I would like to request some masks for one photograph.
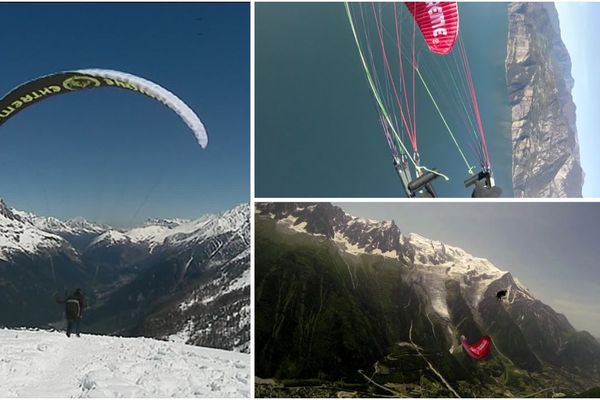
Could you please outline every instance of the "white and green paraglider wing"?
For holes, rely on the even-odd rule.
[[[60,72],[35,79],[19,86],[0,99],[0,126],[23,109],[30,105],[54,95],[87,89],[103,87],[116,87],[134,91],[145,95],[159,101],[177,113],[192,131],[201,147],[205,148],[208,143],[208,137],[204,125],[196,113],[176,95],[158,84],[138,76],[123,72],[106,69],[82,69],[70,71]]]

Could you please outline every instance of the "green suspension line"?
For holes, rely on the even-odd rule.
[[[443,178],[447,181],[450,179],[447,176],[439,172],[417,164],[416,160],[411,155],[400,138],[393,124],[377,90],[376,86],[372,77],[359,41],[358,36],[353,21],[348,2],[344,3],[348,18],[363,67],[365,73],[371,90],[374,96],[379,109],[393,134],[396,141],[400,146],[402,154],[406,155],[413,165],[416,171],[423,171],[430,172]]]
[[[480,142],[480,138],[478,134],[473,121],[465,103],[465,99],[461,95],[459,86],[455,79],[454,74],[450,73],[449,75],[453,83],[455,91],[458,95],[457,96],[462,107],[469,122],[469,125],[471,130],[471,134],[475,140],[475,141]],[[448,70],[451,70],[451,68],[447,61],[444,58],[444,62]],[[481,145],[479,142],[479,146],[481,149]]]
[[[429,88],[421,74],[419,69],[416,67],[416,71],[430,98],[439,114],[446,128],[450,135],[450,136],[459,152],[464,162],[467,167],[469,175],[471,175],[474,173],[475,167],[470,165],[465,156],[452,131],[442,113]]]

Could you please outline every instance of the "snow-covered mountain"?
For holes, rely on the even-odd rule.
[[[438,241],[434,241],[413,233],[402,234],[394,221],[377,221],[352,216],[344,212],[339,208],[327,203],[312,204],[282,203],[262,203],[257,209],[258,213],[278,219],[279,223],[295,231],[324,236],[334,241],[342,251],[355,255],[365,254],[376,255],[399,260],[411,267],[414,272],[411,276],[414,284],[422,286],[432,300],[435,311],[442,317],[449,318],[448,310],[444,300],[446,297],[445,280],[459,280],[472,308],[476,308],[489,285],[510,273],[499,269],[488,260],[474,256],[457,247],[450,246]],[[523,285],[518,285],[519,292],[513,291],[512,295],[532,298]]]
[[[91,242],[90,246],[104,245],[109,246],[113,244],[131,243],[147,245],[151,253],[158,246],[185,247],[198,243],[208,238],[231,232],[238,232],[248,220],[248,204],[242,204],[226,212],[219,214],[208,214],[196,220],[171,219],[173,220],[155,219],[148,220],[141,226],[126,230],[106,229]]]
[[[98,235],[110,229],[108,226],[91,222],[79,217],[63,221],[54,217],[44,217],[28,212],[11,209],[12,213],[20,218],[20,220],[37,228],[42,231],[54,234],[61,237],[69,242],[75,249],[80,250],[84,248]]]
[[[4,202],[0,198],[0,261],[9,262],[15,255],[30,254],[50,254],[60,252],[64,252],[74,256],[75,252],[68,242],[57,235],[40,229],[29,220],[13,210],[9,209]]]
[[[109,246],[117,244],[131,244],[132,242],[131,238],[127,235],[117,230],[113,229],[109,229],[96,236],[87,247],[102,246]]]
[[[446,280],[452,280],[459,282],[461,290],[464,294],[471,308],[476,309],[482,298],[491,284],[509,273],[506,271],[502,271],[495,266],[487,259],[476,257],[459,248],[447,245],[437,241],[433,241],[416,234],[402,235],[404,246],[413,248],[415,256],[406,261],[419,273],[410,274],[414,285],[418,285],[427,292],[436,313],[443,318],[451,319],[446,302],[447,295],[446,288]]]
[[[59,319],[58,310],[51,300],[56,292],[81,287],[92,297],[87,319],[93,330],[105,333],[137,334],[181,341],[192,344],[247,351],[250,337],[249,289],[250,281],[250,218],[248,203],[219,214],[206,215],[196,220],[158,219],[149,220],[142,226],[127,230],[121,230],[79,219],[62,221],[8,208],[0,200],[0,290],[0,306],[9,312],[0,311],[0,325],[19,326],[25,324],[44,325]],[[19,311],[10,307],[20,297],[31,309]],[[24,300],[34,289],[40,295],[34,301]],[[168,321],[158,322],[157,317],[169,313]],[[24,281],[25,285],[14,285],[18,281]]]
[[[402,246],[399,240],[401,232],[393,221],[377,221],[354,217],[346,213],[341,209],[328,203],[309,204],[301,203],[261,203],[257,209],[259,213],[278,219],[295,231],[310,233],[314,235],[320,235],[338,242],[347,252],[354,253],[378,254],[396,258],[402,253]]]
[[[200,220],[179,225],[161,237],[153,237],[150,247],[154,254],[169,254],[170,258],[177,260],[178,268],[177,274],[183,279],[194,276],[201,272],[186,292],[175,301],[166,303],[144,321],[143,328],[153,336],[192,344],[239,350],[249,353],[250,327],[250,214],[248,205],[242,205],[220,215],[204,217]]]
[[[85,219],[80,217],[71,219],[64,221],[54,217],[44,217],[31,213],[12,209],[13,212],[21,217],[21,219],[28,222],[42,230],[60,235],[66,235],[99,234],[110,228],[108,226],[88,221]]]
[[[408,290],[418,298],[418,308],[431,324],[432,336],[440,338],[434,326],[440,324],[453,353],[460,354],[460,345],[455,343],[462,332],[472,339],[485,333],[493,335],[495,345],[520,368],[530,371],[541,371],[544,364],[574,369],[583,369],[600,377],[600,346],[589,333],[576,331],[566,318],[533,296],[531,292],[509,272],[500,269],[487,259],[472,255],[461,249],[411,233],[402,233],[394,221],[374,221],[351,216],[338,207],[325,203],[256,203],[256,216],[274,221],[279,230],[309,234],[323,243],[334,246],[341,257],[349,275],[351,287],[357,288],[362,286],[355,276],[358,267],[352,267],[350,261],[353,257],[359,265],[363,256],[382,257],[388,265],[396,265]],[[506,298],[502,301],[496,300],[496,292],[507,289]],[[415,298],[405,292],[407,307],[415,303]],[[362,282],[363,288],[375,283]]]
[[[250,394],[250,359],[248,355],[235,352],[212,349],[141,338],[125,338],[91,335],[68,338],[61,332],[1,329],[0,336],[2,347],[2,358],[0,362],[0,397],[172,397],[247,398]]]

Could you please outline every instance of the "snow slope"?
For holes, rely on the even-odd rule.
[[[449,319],[449,314],[446,302],[446,292],[445,283],[449,278],[458,281],[471,307],[476,309],[487,288],[494,282],[509,273],[499,269],[488,260],[471,255],[462,249],[425,238],[417,234],[412,233],[402,236],[416,251],[414,266],[419,274],[413,277],[413,283],[422,286],[431,300],[433,308],[441,317]]]
[[[190,245],[200,242],[208,238],[230,232],[241,231],[249,222],[249,204],[243,204],[220,214],[207,214],[196,220],[184,220],[180,219],[170,220],[151,220],[142,226],[125,231],[110,230],[99,236],[91,243],[90,247],[97,245],[112,245],[126,242],[146,244],[151,252],[158,246],[167,245],[172,247]]]
[[[107,226],[88,221],[81,217],[74,218],[64,221],[54,217],[47,217],[39,216],[30,212],[20,211],[13,208],[10,210],[16,215],[20,217],[22,221],[29,223],[41,230],[58,235],[66,235],[99,234],[109,229]]]
[[[142,338],[124,338],[90,335],[68,338],[61,332],[32,331],[2,329],[0,333],[0,397],[218,397],[250,397],[250,355]]]
[[[41,251],[54,251],[61,248],[69,248],[68,243],[59,236],[43,231],[28,223],[22,221],[13,214],[6,213],[6,214],[0,212],[0,260],[7,261],[13,253],[33,253]]]
[[[99,244],[109,244],[113,245],[118,244],[127,244],[131,243],[131,239],[123,233],[116,230],[111,229],[101,234],[94,239],[89,245],[90,248]]]

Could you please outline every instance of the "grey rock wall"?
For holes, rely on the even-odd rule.
[[[576,109],[571,93],[574,83],[571,73],[571,59],[561,38],[558,14],[553,3],[509,3],[508,8],[509,21],[506,66],[507,81],[512,112],[512,141],[513,155],[512,163],[513,189],[515,197],[581,197],[584,175],[580,164],[579,147],[576,126]]]

